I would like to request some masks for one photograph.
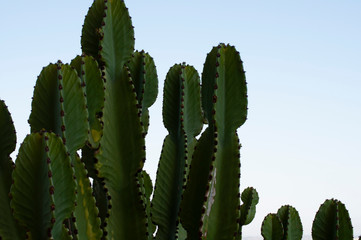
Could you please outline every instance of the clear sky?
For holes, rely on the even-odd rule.
[[[162,93],[163,82],[168,69],[175,63],[185,62],[194,66],[201,75],[206,54],[220,42],[229,43],[237,48],[244,63],[248,85],[249,105],[248,121],[238,130],[242,144],[241,155],[241,189],[251,185],[258,190],[260,199],[255,220],[248,226],[244,227],[244,236],[260,236],[261,222],[268,212],[276,212],[281,205],[290,204],[299,211],[306,236],[310,234],[313,218],[320,205],[325,199],[334,198],[341,200],[350,212],[355,235],[361,235],[361,39],[361,2],[356,0],[320,0],[288,1],[202,0],[192,1],[138,0],[126,2],[135,27],[136,49],[143,49],[153,55],[158,71],[160,90],[157,102],[150,110],[151,124],[147,140],[147,161],[145,167],[154,179],[163,139],[166,134],[161,117]],[[36,79],[43,66],[60,59],[65,63],[81,53],[80,46],[81,27],[92,0],[32,1],[20,0],[16,1],[0,1],[0,28],[0,98],[5,100],[12,114],[20,143],[29,131],[27,120],[30,113],[31,98]]]

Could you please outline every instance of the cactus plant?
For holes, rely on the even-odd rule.
[[[265,240],[271,239],[294,240],[302,240],[303,231],[302,224],[298,213],[296,209],[289,205],[285,205],[278,209],[277,214],[268,214],[265,218],[262,224],[261,233]]]
[[[149,109],[156,100],[158,92],[158,79],[154,60],[147,52],[134,50],[134,32],[130,16],[124,2],[120,0],[95,0],[86,16],[81,36],[82,55],[74,58],[69,65],[59,61],[43,68],[36,82],[32,103],[32,110],[28,120],[31,130],[20,147],[18,156],[14,164],[9,156],[15,147],[15,130],[5,104],[0,101],[0,128],[2,136],[0,152],[0,239],[154,239],[242,239],[242,225],[249,224],[254,218],[258,195],[254,188],[248,188],[243,193],[241,206],[239,189],[240,169],[239,139],[236,131],[245,122],[247,114],[247,91],[243,66],[238,52],[230,45],[220,44],[208,54],[202,76],[202,88],[198,73],[193,67],[184,63],[174,65],[169,71],[165,80],[163,110],[164,124],[169,133],[164,141],[153,195],[152,181],[143,168],[146,157],[145,140],[149,126]],[[209,124],[198,141],[195,137],[201,133],[203,123]]]
[[[284,231],[281,220],[280,219],[277,214],[271,213],[270,212],[264,219],[262,223],[261,232],[262,237],[263,235],[264,240],[278,240],[283,239],[284,233]]]
[[[338,200],[334,199],[329,199],[324,202],[320,207],[315,217],[312,227],[312,235],[313,239],[317,240],[330,239],[337,239],[344,240],[353,239],[353,231],[351,221],[347,210],[342,202]]]

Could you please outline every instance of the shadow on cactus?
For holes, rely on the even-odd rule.
[[[29,121],[31,132],[22,143],[14,165],[10,157],[15,148],[16,136],[10,114],[2,101],[0,108],[0,130],[3,137],[0,152],[0,239],[160,239],[241,239],[243,226],[249,224],[254,218],[259,196],[254,188],[248,188],[240,195],[240,145],[237,130],[247,119],[247,92],[245,74],[239,54],[233,46],[220,44],[208,54],[201,78],[193,67],[184,63],[174,65],[169,71],[164,83],[163,121],[168,133],[164,141],[153,194],[152,180],[142,168],[146,159],[145,140],[149,126],[149,109],[156,100],[158,93],[158,79],[154,60],[147,52],[134,50],[134,32],[127,8],[122,0],[95,0],[86,16],[81,37],[82,55],[74,58],[69,65],[59,61],[43,68],[36,82]],[[201,133],[204,122],[207,128]]]

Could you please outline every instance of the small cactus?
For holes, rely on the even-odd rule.
[[[344,205],[341,201],[334,199],[329,199],[324,202],[320,207],[315,217],[312,227],[312,236],[314,240],[338,239],[341,240],[353,240],[353,230],[350,217],[348,212]]]
[[[277,212],[277,214],[270,214],[266,216],[262,224],[261,233],[265,240],[279,239],[282,240],[302,240],[303,231],[302,224],[298,213],[296,209],[289,205],[285,205],[280,208]]]
[[[284,233],[284,229],[281,221],[277,214],[272,213],[274,214],[269,213],[264,219],[262,223],[261,231],[262,237],[263,235],[264,240],[279,240],[283,239]]]

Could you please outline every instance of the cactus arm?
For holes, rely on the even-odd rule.
[[[31,127],[31,132],[36,132],[45,129],[48,131],[52,131],[61,137],[69,152],[72,155],[83,146],[87,138],[88,127],[86,103],[83,90],[79,79],[75,70],[68,65],[64,65],[59,62],[56,64],[51,64],[43,69],[36,83],[32,105],[32,111],[29,118],[29,122]]]
[[[105,62],[105,67],[107,74],[107,86],[109,82],[119,81],[122,70],[123,65],[129,60],[134,49],[134,32],[130,16],[126,7],[123,1],[118,1],[105,1],[105,7],[102,30],[104,34],[103,38],[101,41],[101,49],[100,53],[103,62]],[[107,90],[109,88],[106,86]]]
[[[209,173],[211,166],[211,160],[214,152],[208,150],[213,148],[213,142],[212,133],[211,129],[207,128],[202,134],[194,150],[191,167],[188,177],[186,188],[183,194],[183,199],[181,203],[180,217],[182,225],[187,232],[189,239],[199,239],[199,230],[201,217],[202,215],[204,199],[206,194],[208,181]]]
[[[13,217],[11,212],[10,205],[10,200],[9,196],[12,179],[13,163],[10,154],[14,151],[16,144],[16,139],[15,128],[10,114],[4,101],[0,100],[0,137],[1,135],[0,144],[0,217],[0,238],[5,240],[16,239],[25,239],[25,231],[18,226]]]
[[[128,69],[124,68],[121,77],[116,81],[112,82],[112,89],[107,90],[105,94],[105,101],[103,115],[104,126],[103,131],[104,134],[100,142],[101,147],[96,155],[98,162],[95,167],[99,170],[99,177],[104,179],[109,195],[111,199],[109,203],[110,213],[106,230],[109,238],[122,239],[144,239],[146,236],[146,222],[145,213],[137,181],[138,174],[144,164],[145,158],[145,140],[143,136],[143,129],[141,125],[133,83]]]
[[[202,117],[200,103],[200,87],[198,74],[194,68],[190,66],[176,64],[169,71],[166,78],[164,88],[164,98],[163,109],[164,123],[170,134],[165,139],[163,146],[157,174],[156,187],[153,200],[152,216],[153,221],[158,225],[158,230],[156,239],[175,239],[179,221],[178,218],[182,192],[186,180],[188,169],[188,159],[190,159],[193,148],[196,141],[195,136],[199,134],[202,126]]]
[[[141,114],[142,112],[141,118],[145,131],[147,134],[149,123],[149,113],[148,109],[155,101],[157,97],[158,93],[158,80],[157,73],[153,58],[149,54],[142,51],[136,51],[132,56],[132,58],[128,61],[127,66],[129,67],[135,87],[136,91],[137,99],[142,109]]]
[[[70,164],[70,159],[60,138],[56,137],[54,133],[34,133],[26,137],[20,148],[18,156],[16,160],[16,167],[13,173],[13,184],[11,188],[11,207],[14,211],[14,215],[21,225],[28,229],[33,239],[46,239],[52,236],[56,239],[60,239],[63,229],[63,221],[70,216],[74,208],[75,198],[75,182],[73,178],[73,171]]]
[[[263,235],[264,240],[279,240],[283,238],[284,232],[282,224],[277,214],[268,214],[264,219],[262,223],[261,232],[262,237]]]
[[[315,240],[336,239],[353,240],[353,231],[351,221],[348,212],[345,207],[343,203],[335,199],[329,199],[324,202],[320,207],[317,213],[313,222],[312,229],[312,238]]]
[[[251,188],[253,187],[248,187],[243,191],[241,195],[241,199],[243,203],[244,204],[240,205],[239,213],[238,228],[237,235],[236,239],[242,239],[242,229],[244,225],[248,225],[251,221],[252,222],[255,216],[256,210],[256,205],[258,204],[259,200],[258,194],[256,190],[257,189]]]
[[[298,213],[296,209],[291,206],[287,205],[284,205],[286,206],[282,206],[278,211],[277,214],[281,221],[284,229],[284,235],[283,239],[286,240],[300,240],[302,239],[303,231],[301,220]]]
[[[88,141],[93,148],[98,148],[99,143],[102,133],[102,126],[100,118],[102,114],[102,110],[104,106],[104,84],[102,79],[101,72],[96,61],[93,57],[89,56],[78,56],[73,59],[70,65],[76,69],[82,85],[85,91],[86,101],[88,111],[89,119],[89,128]]]
[[[250,187],[248,188],[247,188],[242,192],[241,199],[243,203],[241,206],[241,212],[240,225],[246,225],[248,224],[254,219],[256,211],[256,206],[258,203],[259,199],[257,191],[254,188]]]
[[[87,176],[87,172],[85,168],[85,164],[77,156],[74,161],[74,166],[75,174],[77,181],[77,206],[75,207],[74,216],[76,218],[76,222],[78,233],[78,240],[95,239],[100,239],[102,235],[102,232],[100,227],[101,221],[99,217],[97,216],[99,212],[95,204],[95,199],[92,195],[93,192],[91,186],[90,182]]]
[[[100,57],[99,50],[100,44],[100,40],[102,36],[101,31],[102,24],[104,13],[104,0],[95,0],[89,10],[85,18],[84,24],[82,29],[81,44],[82,52],[88,54],[86,55],[93,56],[99,63]]]

